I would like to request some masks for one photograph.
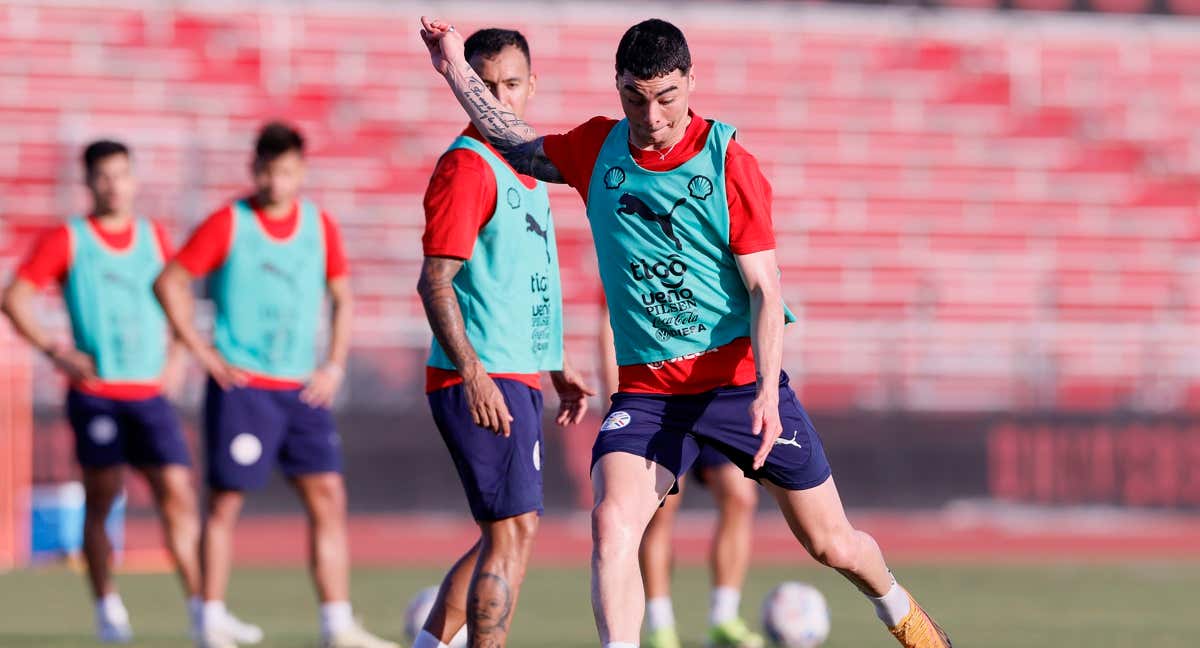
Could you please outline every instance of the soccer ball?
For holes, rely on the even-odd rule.
[[[768,637],[775,645],[785,648],[813,648],[823,643],[828,637],[830,630],[830,615],[824,596],[813,586],[799,582],[785,582],[778,585],[767,595],[762,608],[763,628]]]
[[[426,588],[417,593],[409,603],[406,609],[404,619],[404,631],[410,645],[415,642],[416,637],[421,631],[425,622],[429,615],[434,604],[440,587],[435,585]],[[467,648],[467,630],[465,625],[454,637],[449,644],[451,648]]]

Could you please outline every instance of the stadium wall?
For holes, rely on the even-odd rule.
[[[928,507],[965,497],[1169,507],[1194,507],[1196,480],[1187,464],[1200,404],[1200,371],[1195,340],[1200,144],[1192,126],[1200,115],[1200,45],[1192,19],[921,10],[772,3],[557,3],[437,3],[464,31],[497,23],[528,33],[541,83],[528,117],[543,132],[562,131],[596,114],[617,114],[610,57],[622,30],[641,17],[667,16],[685,27],[697,62],[696,110],[733,123],[772,181],[785,294],[802,321],[787,333],[785,366],[818,424],[852,506]],[[423,3],[41,2],[17,1],[0,5],[0,265],[6,271],[38,232],[84,206],[77,156],[83,142],[102,135],[131,142],[142,179],[141,209],[168,222],[177,243],[207,212],[244,190],[251,139],[260,121],[279,116],[300,123],[312,143],[311,194],[343,222],[359,309],[349,384],[339,406],[355,510],[451,509],[462,504],[458,486],[424,404],[420,372],[429,335],[414,288],[420,260],[421,195],[435,159],[465,122],[415,37],[417,15],[435,6]],[[592,372],[597,306],[594,261],[577,197],[565,187],[553,192],[567,295],[569,345],[576,362]],[[46,482],[71,476],[70,441],[58,411],[62,384],[40,360],[34,367],[38,416],[35,477]],[[567,510],[589,500],[583,475],[595,423],[551,437],[546,485],[552,510]],[[256,512],[292,509],[291,497],[279,483],[252,504]],[[1082,493],[1060,486],[1066,470],[1086,470],[1091,484]],[[193,374],[183,397],[184,410],[195,412],[202,380]],[[65,333],[63,316],[48,294],[43,308],[49,323]]]

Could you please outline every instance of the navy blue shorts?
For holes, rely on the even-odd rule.
[[[756,385],[722,388],[696,395],[661,395],[617,393],[593,447],[592,465],[602,456],[614,452],[625,452],[646,458],[667,468],[678,478],[691,467],[704,447],[710,448],[727,457],[751,479],[766,480],[788,490],[804,490],[820,485],[831,475],[831,469],[816,431],[783,373],[780,383],[780,413],[783,431],[762,468],[756,471],[751,467],[761,439],[751,433],[748,409],[756,394]]]
[[[86,394],[72,389],[68,393],[66,403],[67,415],[74,433],[76,458],[81,466],[87,468],[101,468],[124,464],[136,466],[190,465],[189,453],[176,412],[166,399],[161,396],[147,399],[129,401],[112,399]]]
[[[429,393],[428,398],[435,422],[448,448],[463,485],[473,517],[478,521],[495,521],[534,511],[543,513],[543,484],[541,468],[543,457],[543,430],[542,426],[543,398],[541,391],[513,380],[498,378],[494,381],[502,393],[513,420],[510,425],[511,433],[507,438],[474,424],[468,409],[464,385],[458,384]]]
[[[208,483],[213,489],[243,491],[260,489],[266,484],[273,466],[277,463],[287,477],[341,471],[340,442],[330,410],[305,404],[300,399],[301,389],[279,390],[239,387],[224,390],[210,378],[207,385],[205,403],[205,427]]]

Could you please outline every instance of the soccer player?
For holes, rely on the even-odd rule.
[[[546,186],[516,171],[469,125],[438,161],[425,196],[426,227],[423,242],[425,258],[418,287],[435,340],[428,363],[426,389],[433,416],[461,478],[471,511],[482,533],[478,542],[452,567],[414,648],[445,648],[465,622],[471,646],[504,647],[543,505],[542,474],[542,397],[539,371],[549,370],[560,399],[558,424],[574,424],[583,419],[591,391],[564,361],[562,307],[557,251]],[[514,115],[523,115],[536,86],[526,39],[518,31],[484,28],[465,40],[465,56],[491,97]]]
[[[616,50],[616,87],[625,119],[596,118],[563,135],[544,137],[490,96],[464,57],[462,38],[449,23],[422,18],[422,35],[436,70],[442,74],[478,129],[517,170],[545,181],[568,183],[585,199],[621,370],[620,388],[593,447],[593,607],[601,642],[607,648],[637,647],[645,600],[636,557],[643,532],[660,503],[706,445],[717,449],[770,491],[799,541],[815,559],[841,572],[874,604],[878,616],[902,645],[917,648],[949,648],[950,640],[891,574],[875,541],[848,522],[820,441],[781,369],[783,327],[790,314],[783,304],[770,215],[770,187],[753,157],[733,139],[734,127],[702,118],[688,107],[695,80],[685,37],[674,25],[654,18],[629,28]]]
[[[343,379],[351,329],[351,291],[339,231],[333,219],[299,194],[305,173],[304,142],[298,131],[283,123],[270,123],[258,135],[252,167],[255,193],[219,210],[200,224],[177,257],[164,268],[154,288],[177,335],[209,373],[205,403],[205,427],[209,497],[203,540],[204,582],[203,637],[200,646],[216,648],[259,643],[262,629],[243,623],[227,611],[223,602],[231,569],[233,532],[246,492],[264,487],[273,466],[278,464],[300,497],[309,520],[310,563],[320,604],[321,645],[333,648],[378,648],[396,646],[366,633],[354,619],[349,598],[349,562],[346,532],[346,498],[338,439],[330,408]],[[199,335],[192,321],[191,281],[211,274],[208,287],[214,304],[214,346]],[[331,300],[330,342],[326,361],[317,367],[315,351],[319,321],[326,292]]]
[[[703,446],[692,466],[690,478],[709,489],[717,505],[718,516],[710,550],[709,565],[712,587],[710,596],[708,646],[715,648],[763,648],[765,639],[751,630],[739,613],[742,588],[750,562],[754,516],[758,501],[757,486],[726,456],[711,446]],[[667,497],[646,528],[639,550],[639,560],[646,599],[646,632],[645,648],[681,648],[671,596],[672,544],[672,527],[681,504],[685,479],[681,477],[678,484],[679,494]],[[599,339],[601,367],[605,393],[614,394],[619,390],[619,376],[611,327],[607,323],[607,303],[602,301],[602,321]]]
[[[18,332],[70,379],[65,408],[75,437],[75,454],[82,471],[86,500],[83,547],[95,604],[96,634],[101,643],[124,643],[133,640],[129,616],[113,581],[111,565],[113,549],[105,528],[107,515],[124,488],[124,464],[130,464],[148,481],[162,522],[165,539],[187,596],[193,631],[198,627],[200,610],[199,526],[188,451],[177,415],[162,393],[175,389],[181,377],[181,355],[172,352],[166,322],[150,287],[172,250],[167,236],[160,224],[134,215],[136,184],[129,149],[120,142],[101,140],[87,146],[83,155],[85,178],[92,204],[89,215],[72,218],[40,239],[5,290],[2,309]],[[32,302],[36,290],[58,283],[72,324],[73,344],[58,343],[39,325]]]

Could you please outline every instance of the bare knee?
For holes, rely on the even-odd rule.
[[[720,505],[725,515],[748,516],[753,514],[758,504],[758,494],[755,483],[743,478],[744,484],[740,484],[736,487],[727,489],[722,495]]]
[[[847,571],[854,572],[858,566],[860,544],[857,531],[849,527],[826,530],[817,537],[811,537],[809,550],[815,560],[822,564],[840,571]]]
[[[510,550],[524,551],[531,548],[539,525],[538,513],[532,512],[516,516],[482,524],[482,530],[485,543],[490,547],[494,547],[506,552]]]
[[[164,514],[169,518],[182,522],[197,517],[196,495],[192,485],[186,479],[165,479],[160,499],[160,505]]]
[[[301,478],[305,481],[301,487],[306,504],[314,518],[318,520],[334,520],[344,517],[347,503],[346,493],[343,481],[339,475],[323,475],[318,477]]]
[[[243,501],[243,494],[237,491],[214,491],[209,498],[206,525],[210,527],[217,526],[232,526],[236,521],[241,509]]]
[[[632,555],[637,552],[645,526],[634,520],[625,507],[609,500],[600,500],[592,511],[592,521],[593,543],[600,558],[613,558],[621,556]]]

